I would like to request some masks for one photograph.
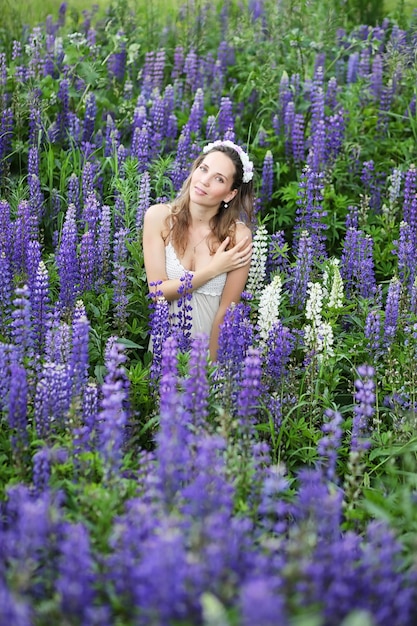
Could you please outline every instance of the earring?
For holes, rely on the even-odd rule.
[[[222,203],[224,204],[224,208],[227,209],[229,205],[228,204],[227,202]]]

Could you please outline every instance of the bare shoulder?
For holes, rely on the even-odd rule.
[[[239,221],[237,222],[236,223],[236,241],[238,242],[247,237],[252,240],[252,233],[251,229],[243,222]]]
[[[171,208],[169,204],[158,203],[150,206],[145,213],[145,217],[151,220],[165,220],[169,214],[171,210]]]

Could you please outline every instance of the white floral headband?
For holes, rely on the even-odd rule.
[[[210,143],[203,148],[203,153],[205,154],[219,146],[223,145],[231,148],[237,152],[241,160],[243,168],[243,177],[242,179],[245,184],[252,180],[253,176],[253,162],[249,160],[247,153],[239,146],[235,144],[229,140],[217,140],[211,143]]]

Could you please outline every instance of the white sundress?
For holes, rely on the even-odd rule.
[[[203,333],[210,336],[214,318],[218,310],[222,293],[226,282],[227,274],[223,273],[210,280],[206,283],[192,292],[189,304],[192,308],[191,314],[192,320],[191,336],[194,337],[198,334]],[[178,258],[171,242],[168,242],[165,248],[165,256],[166,274],[168,279],[180,279],[187,272],[192,275],[193,272],[185,269]],[[170,317],[174,320],[179,309],[177,300],[169,302]]]

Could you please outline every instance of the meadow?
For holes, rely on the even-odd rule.
[[[28,10],[28,19],[9,2],[0,35],[0,625],[47,626],[414,626],[417,618],[417,148],[416,77],[417,16],[405,2],[318,1],[300,0],[168,4],[116,0],[108,5],[61,4],[40,20]],[[255,165],[256,215],[253,223],[254,255],[242,300],[229,310],[221,330],[218,360],[207,360],[208,337],[190,338],[187,332],[187,276],[177,325],[168,326],[166,303],[149,299],[142,254],[143,215],[150,204],[174,198],[191,164],[206,143],[225,137],[244,146]]]

